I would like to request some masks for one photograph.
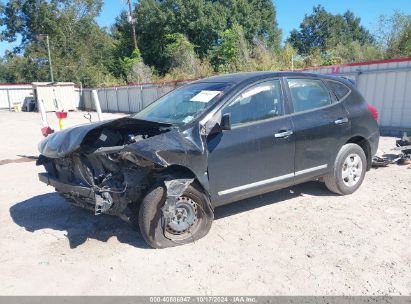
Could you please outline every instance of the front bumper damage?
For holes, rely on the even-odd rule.
[[[77,185],[73,185],[60,182],[59,180],[52,177],[47,173],[39,173],[38,176],[39,180],[44,183],[53,187],[59,192],[66,194],[76,195],[80,197],[88,198],[92,199],[94,195],[94,191],[90,188],[85,187]]]
[[[41,155],[36,163],[45,167],[47,172],[38,174],[39,180],[53,187],[74,205],[94,211],[94,215],[107,214],[129,218],[133,208],[137,206],[145,192],[148,188],[155,180],[159,179],[158,172],[161,167],[156,167],[154,164],[135,156],[131,158],[129,152],[122,152],[123,147],[98,149],[92,153],[85,154],[78,151],[60,158],[49,158]]]
[[[162,124],[138,121],[130,118],[126,118],[102,123],[98,123],[93,126],[87,125],[58,132],[48,137],[39,145],[40,155],[36,165],[43,165],[47,172],[38,174],[39,180],[44,183],[53,187],[73,204],[94,211],[95,215],[106,214],[129,218],[136,209],[149,188],[160,181],[165,181],[164,185],[168,191],[165,204],[162,209],[165,221],[169,220],[175,206],[177,197],[196,179],[207,193],[208,187],[206,156],[206,151],[198,128],[194,127],[188,130],[181,131]]]
[[[55,178],[51,177],[46,173],[39,173],[38,176],[39,180],[44,183],[55,188],[57,192],[63,194],[66,198],[70,199],[72,203],[81,207],[94,211],[95,215],[98,215],[102,213],[106,213],[110,214],[117,215],[117,213],[110,209],[113,205],[113,198],[109,192],[98,192],[91,188],[78,185],[64,183]]]

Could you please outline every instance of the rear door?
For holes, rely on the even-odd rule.
[[[315,176],[319,176],[332,168],[337,154],[344,143],[348,140],[350,133],[350,122],[346,111],[342,104],[337,102],[321,79],[313,78],[287,78],[286,82],[288,86],[288,97],[291,102],[293,110],[291,117],[295,135],[295,178],[297,182],[305,179],[309,179]]]
[[[284,101],[280,79],[274,79],[253,85],[242,92],[224,107],[222,113],[231,113],[232,129],[208,137],[208,171],[210,183],[210,188],[213,200],[216,205],[252,196],[278,188],[293,184],[294,166],[294,139],[290,117],[284,116]]]

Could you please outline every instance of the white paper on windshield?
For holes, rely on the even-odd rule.
[[[193,116],[188,116],[181,122],[185,123],[189,123],[193,118]]]
[[[206,103],[210,101],[220,93],[222,91],[214,91],[204,90],[202,91],[190,99],[190,101],[201,102],[202,102]]]

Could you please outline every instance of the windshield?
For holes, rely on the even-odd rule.
[[[188,84],[169,93],[148,106],[138,113],[132,116],[134,118],[152,121],[174,124],[186,124],[191,122],[219,100],[222,96],[224,92],[230,85],[226,83],[195,83],[191,84]]]

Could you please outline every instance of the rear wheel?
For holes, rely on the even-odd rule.
[[[205,236],[210,230],[213,219],[213,212],[210,207],[208,197],[196,186],[190,185],[177,200],[174,212],[168,221],[165,221],[162,209],[165,203],[167,196],[167,190],[163,183],[154,186],[147,194],[143,200],[139,212],[139,225],[142,236],[149,245],[154,248],[163,248],[181,245],[193,242]]]
[[[355,192],[361,185],[365,176],[367,162],[365,154],[361,147],[355,144],[345,144],[340,150],[335,161],[333,171],[324,177],[325,184],[329,190],[337,194],[346,195]]]

